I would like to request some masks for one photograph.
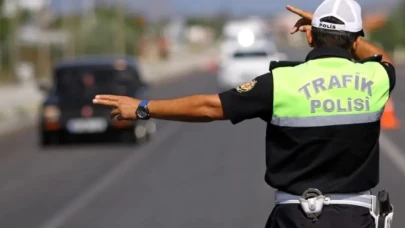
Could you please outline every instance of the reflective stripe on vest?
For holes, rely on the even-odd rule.
[[[326,58],[322,59],[312,60],[298,66],[277,68],[273,70],[274,89],[273,114],[271,123],[274,125],[288,127],[312,127],[366,123],[378,121],[381,117],[385,105],[389,97],[389,79],[387,73],[380,63],[375,62],[355,63],[349,60],[340,58]]]

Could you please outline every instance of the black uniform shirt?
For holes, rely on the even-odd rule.
[[[324,193],[350,193],[368,190],[376,186],[378,182],[379,151],[378,146],[379,122],[364,124],[322,127],[307,129],[303,128],[299,129],[284,129],[270,124],[273,112],[273,77],[271,72],[255,78],[256,83],[243,87],[244,91],[233,89],[219,94],[225,115],[234,125],[247,119],[260,118],[268,123],[266,134],[266,164],[267,168],[265,180],[271,187],[294,194],[300,195],[308,188],[318,188]],[[339,48],[327,47],[312,50],[307,56],[306,61],[322,58],[335,57],[351,59],[350,52]],[[389,75],[390,91],[395,87],[395,68],[388,63],[381,63]],[[318,138],[319,144],[313,143],[314,137]],[[311,147],[305,148],[311,141]]]

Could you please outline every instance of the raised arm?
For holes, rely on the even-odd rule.
[[[357,60],[364,59],[374,55],[382,55],[382,62],[392,64],[390,65],[394,66],[394,62],[390,56],[382,49],[368,41],[362,38],[359,38],[359,42],[358,40],[356,47],[357,46],[354,50],[353,57]]]
[[[353,52],[353,58],[357,60],[364,59],[376,55],[383,55],[382,62],[391,64],[391,66],[395,66],[393,61],[391,57],[382,49],[368,41],[360,37]],[[311,22],[313,17],[313,13],[288,5],[285,7],[291,12],[301,17],[296,23],[291,30],[291,34],[301,31],[301,32],[305,32],[311,29]]]

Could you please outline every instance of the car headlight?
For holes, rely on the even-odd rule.
[[[56,106],[45,106],[44,108],[43,115],[46,120],[48,120],[55,121],[59,119],[60,115],[60,109]]]
[[[255,42],[256,37],[255,36],[255,35],[251,30],[245,29],[241,31],[240,31],[237,36],[238,43],[243,47],[248,47],[252,46]]]

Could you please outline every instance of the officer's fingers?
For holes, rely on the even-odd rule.
[[[292,34],[296,33],[299,29],[297,26],[295,26],[291,29],[290,34]]]
[[[100,99],[113,101],[117,101],[119,100],[121,96],[111,95],[102,94],[100,95],[96,95],[95,99]]]
[[[118,102],[116,101],[107,100],[98,98],[94,99],[93,98],[93,103],[96,104],[107,106],[115,108],[118,107]]]
[[[310,25],[311,23],[311,21],[305,18],[300,18],[295,24],[291,30],[290,33],[293,34],[299,31],[300,31],[300,27],[303,26]]]
[[[303,26],[301,26],[299,27],[299,31],[304,32],[311,31],[311,26],[307,25]]]
[[[121,121],[124,120],[126,120],[120,115],[122,114],[118,114],[117,116],[117,120]]]
[[[305,32],[306,30],[305,26],[295,26],[291,31],[291,32],[289,33],[294,34],[298,32]]]
[[[115,108],[110,114],[110,118],[113,119],[117,117],[119,114],[120,116],[120,112],[118,108]]]
[[[313,14],[310,12],[294,7],[290,5],[287,5],[286,7],[289,11],[298,15],[307,19],[312,20]]]
[[[295,7],[288,5],[287,4],[287,9],[291,12],[300,16],[306,19],[311,20],[312,20],[313,16],[313,14],[312,13]]]

